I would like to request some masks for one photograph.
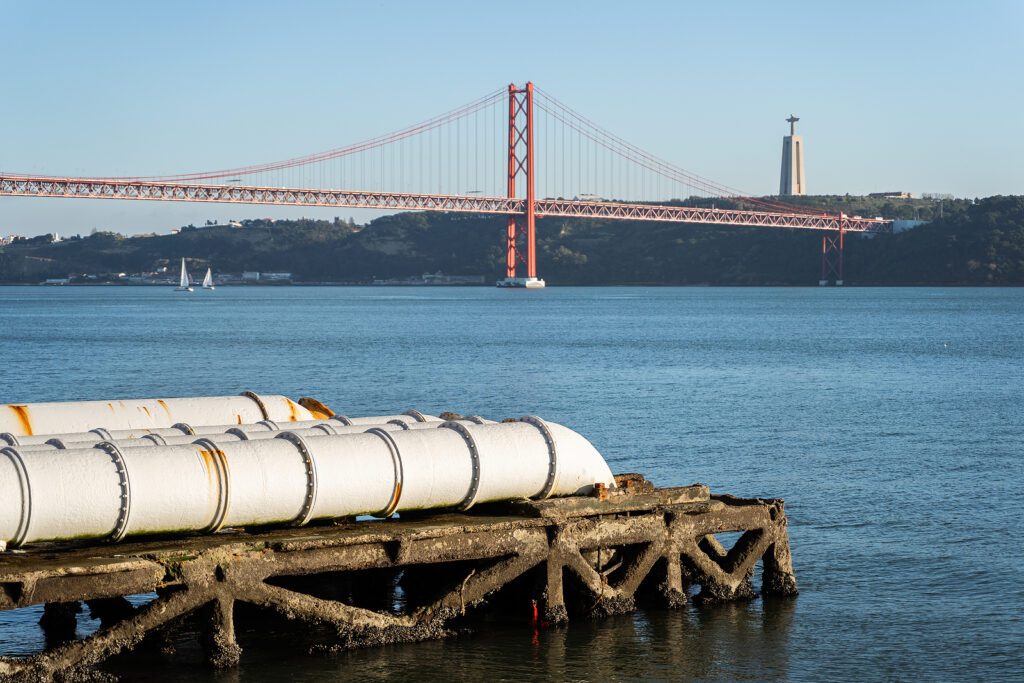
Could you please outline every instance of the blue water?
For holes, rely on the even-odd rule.
[[[429,288],[226,288],[184,296],[162,288],[7,288],[0,288],[0,402],[261,392],[316,396],[342,413],[360,415],[415,409],[506,417],[530,413],[570,425],[589,437],[618,471],[641,471],[661,486],[702,481],[718,492],[786,498],[800,596],[794,600],[675,612],[652,611],[532,634],[501,628],[468,638],[355,652],[333,657],[255,653],[230,680],[416,677],[478,679],[920,680],[1021,679],[1024,668],[1024,556],[1019,539],[1024,503],[1024,289],[883,289],[553,288],[540,292]],[[0,651],[20,651],[42,641],[31,617],[4,621],[0,614]],[[160,673],[169,680],[186,674],[172,668]],[[189,668],[188,676],[218,677]]]

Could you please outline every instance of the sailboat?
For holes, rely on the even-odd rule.
[[[204,277],[202,284],[202,288],[206,290],[214,290],[215,288],[212,277],[212,272],[211,268],[208,268]]]
[[[186,267],[184,258],[182,258],[181,263],[180,285],[174,291],[178,291],[192,292],[193,290],[189,276]]]

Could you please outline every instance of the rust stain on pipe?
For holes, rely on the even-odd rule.
[[[335,415],[334,411],[315,398],[307,397],[303,397],[298,400],[298,404],[306,409],[312,414],[314,419],[327,419]]]
[[[31,422],[27,406],[23,405],[9,405],[8,407],[14,412],[17,418],[20,423],[25,435],[31,436],[33,433]]]
[[[215,476],[215,465],[212,452],[205,449],[200,449],[199,454],[203,464],[209,482],[212,482]]]

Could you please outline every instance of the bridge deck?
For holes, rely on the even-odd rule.
[[[518,215],[526,212],[526,199],[477,195],[453,195],[331,189],[272,187],[186,183],[166,181],[135,181],[86,178],[65,178],[22,176],[0,176],[0,195],[17,196],[257,204],[433,211]],[[687,207],[682,206],[547,198],[534,201],[535,215],[541,217],[599,218],[617,220],[692,223],[742,227],[781,228],[836,231],[842,227],[845,232],[882,232],[891,229],[891,221],[856,217],[840,217],[836,215]]]

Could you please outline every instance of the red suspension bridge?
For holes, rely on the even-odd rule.
[[[410,127],[352,145],[275,162],[210,171],[157,176],[111,177],[69,177],[0,173],[0,195],[17,196],[201,202],[438,211],[507,215],[505,284],[512,286],[544,286],[537,276],[535,220],[540,217],[566,217],[707,224],[742,227],[802,229],[822,232],[822,281],[843,282],[844,233],[884,232],[892,227],[889,221],[825,213],[767,198],[757,198],[689,172],[639,148],[595,124],[529,82],[497,90],[473,102]],[[730,208],[715,208],[715,200],[726,200]]]

